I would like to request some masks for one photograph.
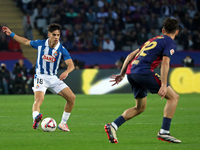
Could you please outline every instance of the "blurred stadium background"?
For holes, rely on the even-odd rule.
[[[6,0],[8,1],[0,0],[0,26],[8,26],[12,31],[21,36],[24,36],[32,40],[47,38],[47,27],[51,22],[59,23],[62,27],[61,38],[61,42],[69,51],[77,69],[71,73],[68,79],[65,80],[75,93],[89,94],[121,93],[131,93],[130,89],[125,80],[119,88],[111,88],[108,79],[110,75],[119,73],[125,57],[132,51],[138,47],[149,38],[153,37],[161,33],[162,23],[166,17],[172,17],[177,19],[180,24],[180,32],[175,41],[177,44],[177,51],[172,58],[169,80],[173,87],[178,93],[199,93],[200,77],[200,13],[200,0],[99,0]],[[37,50],[21,45],[4,34],[0,28],[0,64],[6,64],[1,66],[1,70],[6,67],[9,73],[8,78],[6,78],[8,85],[8,92],[5,91],[3,84],[5,78],[0,76],[0,94],[32,94],[31,88],[33,78],[35,61],[37,56]],[[16,68],[19,60],[23,60],[23,74],[17,73]],[[184,63],[185,56],[190,56],[192,64]],[[67,68],[62,61],[60,65],[61,70]],[[112,43],[112,48],[107,48],[105,43]],[[15,80],[20,74],[22,83]],[[102,87],[109,86],[110,88],[106,89],[102,90]],[[172,81],[176,84],[172,84]],[[192,87],[189,89],[186,87]]]
[[[130,149],[147,150],[165,149],[178,150],[199,150],[200,145],[199,126],[200,108],[199,110],[200,75],[200,0],[5,0],[0,0],[0,103],[0,116],[1,122],[0,135],[0,149],[5,150],[16,149],[14,150],[40,149],[44,150],[67,149],[72,150],[76,149],[99,150],[107,149],[114,150]],[[139,116],[129,121],[121,128],[117,131],[119,144],[115,145],[109,143],[103,128],[104,124],[109,122],[120,115],[124,110],[134,105],[134,98],[132,94],[126,78],[117,86],[112,87],[109,78],[112,74],[118,74],[126,56],[149,38],[153,37],[161,33],[162,21],[167,17],[172,17],[178,19],[180,26],[180,32],[175,41],[178,44],[177,51],[172,58],[168,81],[175,90],[180,95],[180,99],[176,113],[173,119],[171,133],[182,140],[182,144],[171,144],[157,140],[156,135],[161,125],[161,120],[163,115],[162,111],[166,101],[160,100],[158,95],[149,94],[148,99],[148,106],[145,112]],[[32,125],[31,108],[33,103],[32,84],[37,50],[20,45],[4,34],[1,29],[2,26],[8,26],[12,31],[21,36],[25,36],[29,39],[40,39],[47,38],[47,34],[46,30],[48,25],[54,22],[58,23],[62,25],[61,42],[69,51],[75,64],[76,68],[68,77],[65,81],[76,94],[76,105],[70,118],[68,124],[71,131],[67,133],[57,130],[52,133],[44,133],[40,128],[36,131],[32,129]],[[60,97],[54,95],[46,94],[44,103],[41,107],[44,117],[52,117],[59,123],[65,101]],[[65,64],[61,61],[59,75],[66,69]],[[105,42],[112,43],[111,49],[106,48]],[[4,88],[5,81],[8,85],[8,92]],[[7,68],[6,79],[2,74]],[[154,71],[159,72],[159,67]],[[109,38],[111,42],[104,40]],[[19,68],[20,63],[23,67]]]

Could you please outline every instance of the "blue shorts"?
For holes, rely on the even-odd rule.
[[[130,84],[135,98],[143,98],[147,96],[147,91],[151,92],[152,93],[158,93],[159,90],[161,86],[161,82],[160,75],[154,72],[150,72],[152,73],[144,74],[127,74],[127,77]]]

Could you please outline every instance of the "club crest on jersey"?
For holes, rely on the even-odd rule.
[[[170,52],[171,56],[172,55],[175,53],[174,49],[171,49]]]
[[[43,57],[41,58],[47,62],[51,62],[51,63],[56,61],[56,58],[50,55],[44,54],[46,55],[41,56]]]
[[[58,54],[56,50],[53,55],[54,57],[58,56]]]
[[[37,83],[36,89],[40,88],[39,87],[39,85]]]

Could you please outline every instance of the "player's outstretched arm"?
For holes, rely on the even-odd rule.
[[[128,65],[134,58],[139,51],[139,48],[137,49],[128,55],[125,60],[122,67],[120,74],[121,75],[124,77],[126,72],[126,70],[128,66]]]
[[[67,66],[67,70],[60,75],[59,79],[62,80],[66,79],[66,77],[67,77],[69,73],[73,71],[75,67],[74,68],[74,64],[72,60],[73,59],[69,59],[65,60],[65,62]]]
[[[126,71],[127,68],[129,63],[132,61],[135,56],[139,51],[139,49],[136,49],[136,50],[129,54],[126,58],[123,64],[121,71],[119,75],[113,75],[109,78],[114,79],[109,81],[112,82],[113,82],[115,83],[111,85],[114,86],[116,84],[117,84],[122,81],[125,75]]]
[[[2,29],[5,34],[6,32],[6,35],[10,36],[14,39],[21,44],[28,46],[30,46],[30,40],[27,39],[23,37],[21,37],[12,32],[8,27],[4,26],[3,25]]]

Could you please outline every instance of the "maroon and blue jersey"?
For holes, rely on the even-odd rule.
[[[162,56],[166,56],[170,58],[175,52],[177,47],[173,39],[172,40],[169,36],[163,35],[160,36],[157,36],[151,39],[150,39],[141,46],[139,51],[136,55],[135,57],[129,64],[126,71],[126,74],[146,74],[150,72],[153,72],[155,68],[159,65],[162,60]]]

